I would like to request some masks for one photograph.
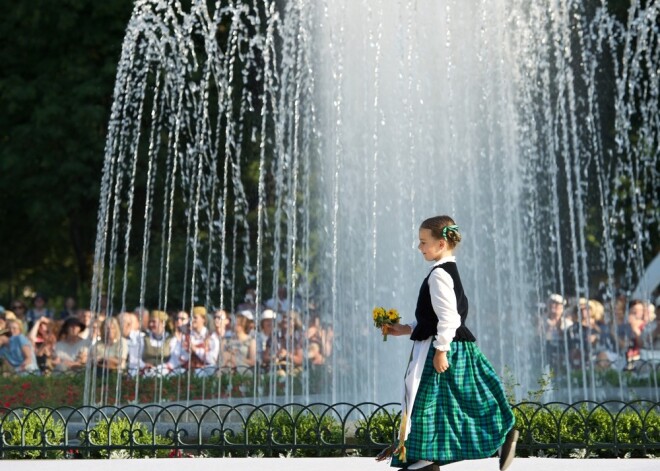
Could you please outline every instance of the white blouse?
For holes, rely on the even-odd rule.
[[[437,269],[432,271],[428,279],[431,300],[434,311],[438,318],[437,329],[437,334],[433,343],[433,347],[442,351],[449,351],[451,342],[455,335],[457,329],[461,324],[461,319],[457,309],[457,301],[454,289],[454,283],[452,277],[444,269]],[[447,262],[455,262],[455,256],[446,256],[433,265],[434,268]],[[416,320],[411,326],[413,330],[416,325]]]

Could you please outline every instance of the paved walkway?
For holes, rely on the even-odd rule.
[[[0,461],[0,470],[5,471],[96,471],[211,471],[215,470],[246,471],[384,471],[391,469],[386,464],[378,463],[372,458],[294,458],[290,459],[272,458],[185,458],[177,459],[164,459],[100,460],[14,460]],[[591,459],[585,460],[573,459],[519,458],[514,461],[509,470],[516,471],[660,471],[660,459]],[[456,463],[441,468],[448,471],[498,471],[498,459],[486,459]]]

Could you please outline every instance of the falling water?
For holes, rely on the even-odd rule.
[[[536,327],[540,306],[551,292],[590,298],[601,281],[613,312],[615,288],[632,286],[642,273],[658,233],[659,59],[657,1],[637,1],[618,19],[604,1],[442,0],[340,0],[308,1],[231,0],[178,2],[137,0],[127,30],[119,65],[107,140],[95,256],[92,310],[98,313],[107,294],[109,312],[121,312],[136,303],[163,310],[189,309],[198,304],[231,310],[241,298],[238,286],[255,285],[259,302],[272,297],[280,283],[287,286],[290,300],[308,322],[311,304],[335,333],[329,380],[322,397],[329,401],[396,401],[410,344],[401,338],[383,342],[371,323],[371,309],[377,305],[397,308],[407,322],[413,319],[417,290],[428,269],[416,249],[419,222],[434,214],[451,214],[465,236],[457,258],[470,303],[468,323],[499,372],[509,367],[521,394],[533,386],[547,362]],[[579,387],[568,381],[562,399],[599,398],[592,360],[582,355]],[[104,402],[91,385],[97,372],[89,366],[86,401]],[[285,380],[284,399],[294,400],[293,381]],[[304,399],[310,390],[307,368],[303,368]],[[567,362],[564,375],[575,375]],[[183,389],[191,376],[180,378]]]

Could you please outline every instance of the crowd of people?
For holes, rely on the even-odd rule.
[[[546,363],[556,372],[565,371],[567,366],[574,370],[582,369],[587,365],[594,365],[600,369],[638,370],[644,365],[660,364],[660,326],[656,318],[656,307],[654,303],[638,299],[627,300],[623,295],[607,305],[596,299],[578,298],[569,302],[559,294],[551,294],[539,316],[537,326],[539,336],[545,340]]]
[[[309,309],[304,317],[294,304],[290,309],[286,289],[281,286],[276,296],[260,306],[255,305],[255,289],[248,288],[244,299],[232,312],[222,309],[212,309],[199,305],[191,309],[168,312],[141,307],[110,316],[103,306],[97,315],[86,309],[78,309],[74,298],[66,299],[63,310],[57,313],[49,308],[46,296],[38,293],[31,301],[31,307],[22,299],[13,300],[9,309],[0,308],[0,367],[3,374],[50,374],[54,372],[73,372],[83,370],[89,365],[100,370],[108,370],[130,375],[165,376],[191,372],[197,376],[209,376],[229,371],[243,372],[257,368],[280,375],[297,374],[305,367],[315,368],[325,364],[332,351],[333,329],[321,323],[319,316]]]
[[[112,315],[101,312],[95,316],[89,309],[79,309],[74,298],[67,298],[61,311],[55,312],[49,307],[47,297],[38,293],[29,303],[21,299],[14,300],[7,309],[0,306],[0,372],[7,374],[21,373],[44,374],[84,370],[88,363],[100,369],[113,370],[132,375],[176,375],[190,371],[199,376],[208,376],[226,371],[244,371],[256,368],[281,374],[295,374],[306,366],[313,368],[326,364],[333,348],[333,329],[310,310],[306,316],[288,306],[286,288],[281,287],[275,297],[257,307],[254,289],[248,289],[242,302],[232,311],[195,306],[189,311],[182,310],[167,312],[142,307]],[[656,306],[651,301],[620,299],[606,305],[595,299],[577,298],[569,301],[559,294],[551,294],[539,313],[536,331],[544,344],[544,362],[556,372],[565,371],[568,365],[573,371],[592,364],[601,369],[636,369],[643,364],[660,364],[660,325],[656,318]]]

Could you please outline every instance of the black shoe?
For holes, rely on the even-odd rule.
[[[519,437],[519,431],[515,429],[511,429],[506,436],[505,442],[502,446],[500,454],[499,463],[499,467],[501,471],[506,470],[511,464],[515,456],[516,443]]]

